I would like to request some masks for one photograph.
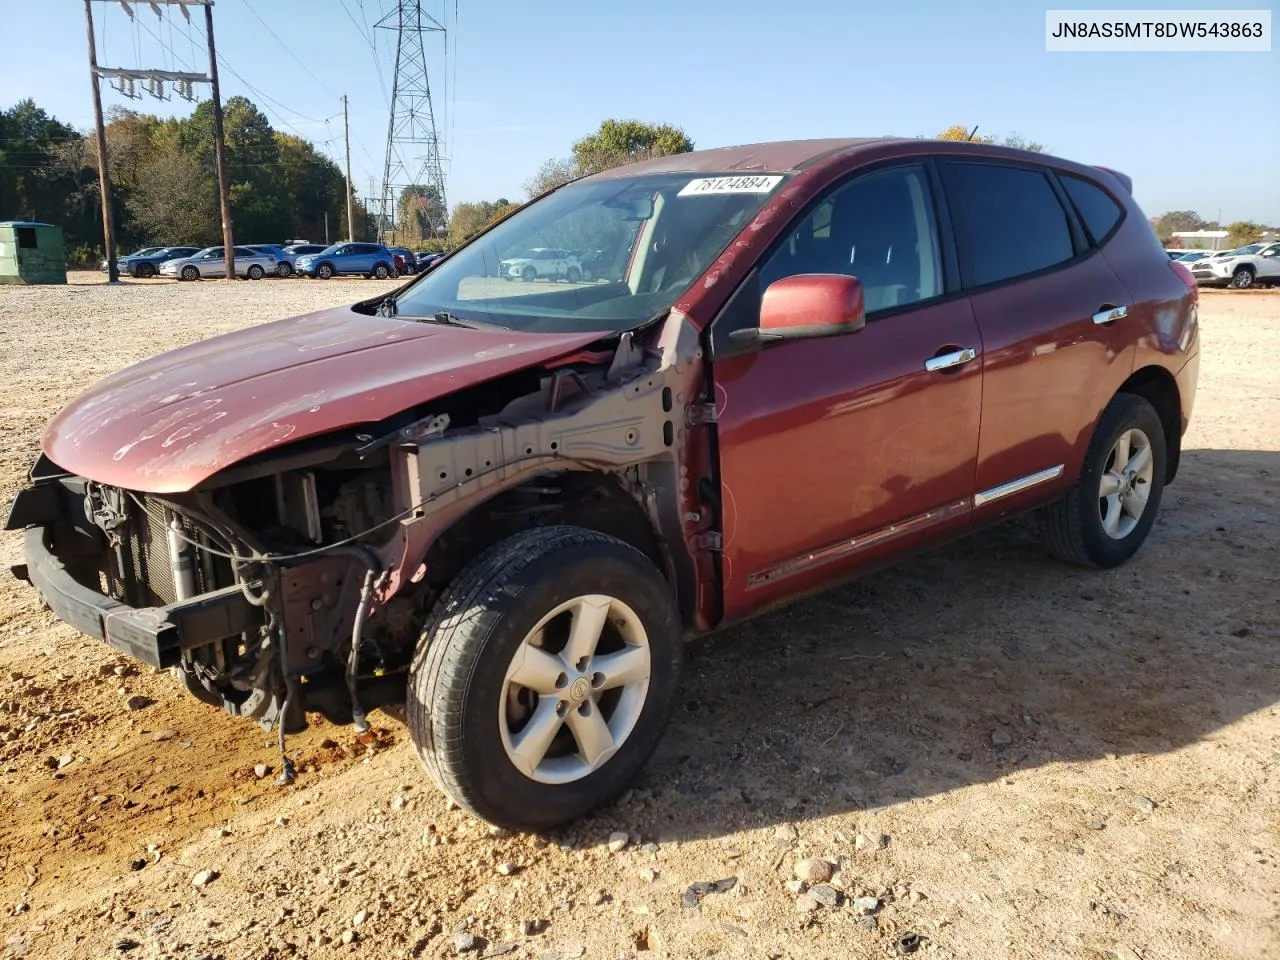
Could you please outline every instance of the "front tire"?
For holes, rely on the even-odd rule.
[[[1255,278],[1254,271],[1248,266],[1240,266],[1233,274],[1231,281],[1231,286],[1237,289],[1250,289],[1254,284]]]
[[[1144,397],[1120,392],[1105,409],[1093,434],[1077,484],[1064,498],[1044,509],[1045,538],[1051,552],[1060,559],[1085,566],[1111,568],[1124,563],[1142,546],[1153,524],[1160,504],[1167,468],[1167,448],[1163,425],[1154,407]]]
[[[155,276],[156,270],[154,265],[148,263],[138,264],[135,270],[135,276],[140,279],[148,279]]]
[[[530,266],[525,268],[522,272],[522,278],[524,282],[533,282],[537,277],[537,273],[536,269]]]
[[[570,267],[567,272],[566,278],[569,283],[576,283],[580,282],[582,276],[580,270],[576,267]]]
[[[655,565],[643,554],[619,540],[583,528],[560,526],[531,529],[496,544],[465,568],[435,608],[423,632],[410,675],[406,711],[410,731],[424,765],[437,784],[461,806],[492,823],[511,828],[544,830],[573,819],[609,801],[629,784],[656,747],[673,706],[680,676],[683,635],[676,599]]]
[[[200,275],[198,269],[193,266],[184,266],[181,271],[181,279],[188,281],[194,281],[199,279]]]
[[[321,279],[329,279],[335,274],[332,266],[326,263],[319,266],[316,271],[316,275]]]

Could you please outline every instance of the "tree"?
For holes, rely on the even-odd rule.
[[[575,162],[571,159],[564,158],[546,160],[534,176],[523,185],[530,199],[540,195],[572,181],[582,175],[578,172]]]
[[[460,203],[455,206],[449,218],[449,239],[452,246],[456,246],[466,241],[492,223],[508,214],[520,205],[509,202],[505,197],[494,201],[484,201],[473,203]]]
[[[637,120],[619,120],[611,118],[603,121],[596,132],[575,142],[572,149],[575,163],[581,174],[592,173],[644,159],[693,151],[694,145],[682,129],[666,124],[652,124]]]
[[[1195,231],[1205,229],[1206,223],[1196,212],[1188,210],[1166,212],[1154,220],[1154,229],[1163,244],[1167,246],[1171,243],[1173,233]]]
[[[970,133],[974,128],[954,124],[936,135],[935,139],[953,141],[967,141],[995,145],[999,145],[1031,152],[1043,152],[1045,148],[1043,144],[1028,140],[1016,132],[1009,134],[998,140],[993,137],[974,134],[971,138]]]
[[[397,201],[397,224],[395,235],[401,244],[417,245],[430,238],[444,233],[447,229],[446,212],[441,201],[439,191],[434,185],[412,184],[402,189]]]
[[[695,145],[682,129],[668,124],[653,124],[637,120],[619,120],[611,118],[603,121],[597,131],[575,142],[572,147],[573,157],[548,160],[524,186],[530,197],[535,197],[575,179],[615,167],[656,157],[692,151]]]
[[[1227,226],[1227,248],[1234,248],[1246,245],[1257,241],[1265,229],[1264,225],[1251,221],[1237,221]]]

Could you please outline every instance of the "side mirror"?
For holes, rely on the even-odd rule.
[[[761,299],[759,327],[733,331],[730,339],[764,341],[824,337],[856,332],[865,326],[865,311],[863,287],[856,277],[839,274],[800,274],[777,280],[766,289]]]

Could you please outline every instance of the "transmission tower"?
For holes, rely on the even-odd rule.
[[[395,8],[374,24],[375,28],[395,30],[397,35],[395,65],[391,96],[390,115],[378,226],[378,240],[383,242],[389,229],[394,227],[397,193],[407,186],[417,184],[436,188],[442,210],[447,210],[442,163],[429,83],[423,36],[427,33],[445,33],[445,27],[433,17],[423,12],[421,0],[398,0]],[[405,158],[419,162],[417,175],[412,177]],[[440,233],[440,225],[432,218],[431,227],[433,233]]]

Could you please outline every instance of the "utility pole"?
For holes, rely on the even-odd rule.
[[[349,134],[348,105],[348,97],[344,94],[342,98],[344,110],[344,130],[346,173],[346,199],[348,223],[348,233],[347,238],[349,242],[354,241],[354,188],[351,178],[351,160]]]
[[[227,279],[235,279],[233,231],[230,207],[228,180],[225,159],[225,143],[213,27],[212,0],[205,7],[205,14],[214,122],[215,158],[219,188],[222,228]]]
[[[118,283],[119,275],[115,252],[113,216],[111,206],[110,181],[107,160],[107,149],[100,90],[91,4],[90,0],[84,0],[91,76],[94,113],[105,254],[108,270],[109,283]]]

